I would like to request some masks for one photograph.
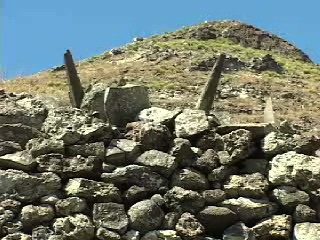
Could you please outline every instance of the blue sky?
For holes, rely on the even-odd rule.
[[[86,58],[132,41],[135,36],[148,36],[168,31],[173,31],[182,27],[196,24],[208,20],[216,20],[231,19],[240,20],[251,24],[279,35],[300,48],[308,54],[315,62],[320,63],[320,0],[268,0],[264,1],[250,0],[230,0],[226,1],[204,0],[193,1],[189,0],[163,0],[159,1],[145,0],[119,0],[115,1],[107,0],[56,0],[52,1],[44,0],[0,0],[1,6],[1,29],[0,76],[7,78],[35,73],[63,63],[63,53],[70,48],[76,60]]]

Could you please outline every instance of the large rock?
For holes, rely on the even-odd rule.
[[[26,143],[26,148],[30,153],[33,158],[35,158],[41,155],[47,154],[50,153],[56,153],[65,154],[64,143],[62,140],[58,140],[53,138],[48,139],[40,138],[35,138],[30,140],[29,140],[27,144]]]
[[[160,226],[164,218],[164,213],[158,205],[151,200],[145,200],[140,202],[139,202],[130,207],[128,211],[129,221],[130,219],[130,225],[131,229],[136,230],[142,232],[146,232],[158,229]]]
[[[102,240],[120,240],[122,239],[120,235],[118,233],[114,232],[102,227],[101,227],[97,229],[96,234],[97,239]]]
[[[209,124],[205,111],[199,110],[184,109],[182,113],[177,116],[175,120],[175,129],[177,137],[186,138],[199,134],[209,129]]]
[[[207,179],[205,175],[200,172],[190,168],[186,168],[179,171],[178,171],[173,174],[171,180],[171,186],[178,186],[188,190],[195,190],[195,191],[208,189],[209,188],[209,184]]]
[[[270,239],[290,239],[292,226],[292,221],[291,216],[287,215],[275,215],[273,216],[268,218],[261,221],[251,228],[258,240],[259,239],[265,240]]]
[[[153,171],[158,173],[166,177],[168,177],[171,175],[178,165],[176,162],[175,157],[172,156],[166,153],[156,150],[150,150],[145,152],[140,156],[136,159],[135,163],[149,167]]]
[[[219,163],[219,157],[217,153],[212,149],[207,149],[200,157],[196,159],[192,165],[194,167],[204,173],[210,173],[213,169],[217,168],[220,164]]]
[[[206,230],[206,232],[214,235],[218,235],[222,233],[228,227],[232,225],[238,221],[238,217],[237,217],[236,213],[227,208],[223,207],[209,206],[204,209],[198,213],[197,217]]]
[[[312,223],[306,222],[304,223],[299,223],[295,225],[294,230],[293,236],[293,240],[314,240],[319,239],[320,233],[320,223]]]
[[[94,231],[95,229],[89,217],[85,215],[81,214],[74,214],[76,215],[65,217],[55,219],[54,224],[53,222],[53,227],[55,234],[60,235],[62,235],[63,239],[74,240],[81,240],[79,239],[92,240],[94,237]]]
[[[4,156],[0,156],[0,167],[5,168],[10,168],[18,170],[29,171],[33,171],[36,167],[37,163],[35,159],[26,151],[19,151],[21,152],[17,152],[5,155]]]
[[[166,125],[171,125],[171,124],[176,116],[179,114],[179,111],[170,111],[162,108],[156,107],[152,107],[145,109],[140,112],[137,117],[139,121],[147,122],[158,123]]]
[[[187,212],[181,215],[176,225],[176,230],[179,235],[185,237],[195,237],[201,235],[205,232],[205,229],[203,225],[197,220],[195,216]]]
[[[10,141],[18,143],[24,149],[26,144],[30,139],[34,138],[39,137],[43,134],[35,128],[18,123],[16,124],[0,124],[0,139],[4,140],[5,141]]]
[[[247,224],[248,223],[249,224],[270,216],[277,211],[277,206],[273,203],[266,200],[260,200],[241,197],[240,197],[236,199],[228,199],[219,204],[220,205],[228,208],[236,213],[240,219],[242,221]]]
[[[87,158],[80,156],[64,158],[62,154],[49,154],[40,156],[36,159],[38,163],[38,167],[37,168],[39,172],[44,172],[48,171],[53,172],[57,174],[64,179],[69,178],[81,177],[92,178],[96,178],[102,170],[100,160],[93,156],[90,156]]]
[[[67,216],[72,215],[76,213],[81,213],[85,212],[88,208],[88,206],[85,200],[81,198],[77,197],[68,197],[70,198],[61,199],[56,202],[55,205],[56,214],[60,216]]]
[[[190,190],[186,190],[180,187],[175,186],[171,189],[164,195],[165,203],[166,207],[173,211],[182,213],[185,212],[189,212],[193,214],[196,213],[204,207],[205,203],[205,201],[201,195],[195,191]]]
[[[49,228],[51,227],[44,226],[40,226],[32,229],[32,239],[35,240],[41,240],[39,239],[48,240],[48,239],[52,240],[52,239],[56,240],[57,239],[53,238],[54,234],[54,232]]]
[[[250,131],[243,129],[239,129],[223,136],[223,140],[225,144],[225,146],[224,150],[226,150],[230,155],[231,156],[230,161],[226,162],[222,162],[222,164],[226,164],[227,165],[235,163],[241,160],[243,160],[247,158],[252,154],[253,150],[252,134]]]
[[[105,161],[108,163],[113,164],[119,166],[123,165],[127,165],[133,162],[141,153],[141,144],[138,143],[132,140],[124,139],[113,139],[110,143],[110,144],[106,149],[106,154]]]
[[[21,146],[19,144],[12,141],[5,141],[1,139],[0,140],[0,156],[2,156],[8,154],[14,153],[22,150]]]
[[[74,196],[87,199],[88,201],[105,202],[118,202],[118,203],[122,201],[119,189],[114,186],[113,184],[109,183],[99,182],[82,178],[73,178],[75,179],[70,179],[64,189],[67,195],[70,196]]]
[[[97,228],[101,227],[109,229],[113,231],[115,231],[123,235],[126,231],[129,223],[128,218],[125,211],[124,205],[116,203],[95,203],[93,206],[93,221],[96,227]]]
[[[202,136],[201,138],[197,140],[196,145],[199,148],[204,151],[208,149],[212,149],[216,151],[220,151],[224,149],[224,143],[222,138],[219,134],[212,130]]]
[[[106,89],[104,97],[104,106],[107,118],[112,125],[121,126],[125,126],[128,122],[133,122],[138,113],[145,109],[150,107],[150,104],[148,94],[148,90],[145,86],[130,85],[126,85],[121,87],[111,87]]]
[[[268,189],[268,182],[267,180],[262,174],[258,173],[253,173],[255,174],[239,175],[234,175],[230,176],[226,183],[224,185],[224,190],[229,198],[234,198],[242,196],[242,197],[259,198],[264,197],[265,193]]]
[[[47,110],[42,102],[38,100],[33,98],[29,95],[23,94],[18,95],[13,93],[7,93],[9,94],[2,95],[0,99],[0,124],[21,124],[36,128],[36,129],[40,129],[43,122],[47,115]]]
[[[71,145],[66,147],[66,154],[69,156],[75,156],[80,155],[84,157],[94,156],[98,158],[100,161],[100,159],[103,160],[105,156],[105,147],[103,142],[96,142],[92,143],[88,143],[81,145]]]
[[[256,239],[252,230],[247,227],[244,223],[240,222],[237,223],[229,227],[224,231],[223,238],[225,240],[256,240]]]
[[[148,167],[135,165],[129,165],[125,167],[120,167],[116,169],[111,173],[104,173],[100,176],[104,182],[108,182],[116,184],[118,186],[125,187],[129,187],[135,185],[154,191],[158,191],[162,187],[167,186],[167,180],[159,174],[152,171]]]
[[[206,205],[214,205],[225,200],[226,198],[226,194],[223,190],[219,189],[215,189],[213,190],[206,190],[201,193],[206,203]]]
[[[34,227],[42,224],[50,222],[54,217],[55,215],[53,207],[49,205],[42,205],[38,206],[30,205],[26,205],[28,206],[23,207],[21,211],[21,215],[20,219],[22,222],[25,230],[29,229],[30,230]]]
[[[317,214],[315,210],[306,205],[300,204],[298,205],[297,205],[295,210],[293,214],[293,218],[297,223],[308,222],[316,222],[317,220]]]
[[[272,159],[271,164],[271,168],[269,171],[269,180],[272,184],[277,185],[282,185],[297,186],[303,190],[311,191],[320,188],[320,157],[314,157],[301,154],[297,154],[294,150],[283,154],[278,155]]]
[[[61,179],[55,174],[51,172],[34,174],[30,175],[21,171],[15,170],[0,170],[0,196],[3,194],[23,202],[33,202],[39,199],[40,197],[58,192],[61,187]]]
[[[191,166],[194,162],[196,158],[196,155],[193,150],[192,150],[190,141],[186,139],[180,138],[175,138],[172,143],[172,145],[169,151],[170,154],[175,157],[177,162],[178,162],[179,166],[183,167],[187,167]]]

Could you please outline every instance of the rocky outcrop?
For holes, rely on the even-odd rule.
[[[317,138],[303,138],[296,132],[286,131],[282,128],[263,132],[262,127],[220,126],[210,125],[204,112],[197,110],[172,111],[147,107],[135,115],[131,123],[126,119],[127,128],[113,126],[84,110],[70,109],[50,109],[45,119],[40,113],[38,121],[43,123],[41,128],[12,122],[0,123],[0,129],[10,129],[0,132],[0,238],[5,239],[35,239],[54,240],[75,239],[79,240],[110,239],[145,240],[174,239],[178,240],[191,239],[199,240],[220,239],[292,239],[318,239],[319,221],[320,158],[315,155],[319,143]]]

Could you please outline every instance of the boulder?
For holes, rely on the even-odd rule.
[[[296,223],[311,222],[316,222],[317,220],[317,214],[315,210],[306,205],[300,204],[298,204],[295,209],[294,213],[293,214],[293,218]]]
[[[122,201],[119,189],[114,186],[113,184],[109,183],[99,182],[82,178],[73,178],[75,179],[70,179],[64,188],[65,192],[66,192],[67,196],[73,196],[77,197],[84,198],[89,201],[104,202],[114,202],[118,203]]]
[[[201,110],[199,110],[185,109],[185,110],[175,118],[175,126],[176,136],[180,138],[187,138],[196,135],[200,134],[209,129],[209,124],[205,111]]]
[[[105,228],[119,233],[120,234],[124,234],[126,231],[129,223],[128,218],[126,214],[124,205],[116,203],[108,202],[110,203],[95,203],[93,206],[93,221],[96,228]]]
[[[49,223],[55,216],[54,210],[52,206],[48,205],[42,205],[38,206],[30,205],[29,205],[22,207],[20,219],[22,223],[25,230],[30,230],[34,227],[45,223]]]
[[[88,206],[85,200],[81,198],[77,197],[69,197],[67,198],[58,200],[57,202],[56,200],[55,206],[56,214],[60,216],[67,216],[72,215],[76,213],[84,213],[88,208]]]
[[[224,231],[223,235],[223,239],[226,240],[256,240],[256,239],[252,230],[247,227],[244,223],[240,222],[237,223],[229,227]]]
[[[141,144],[138,143],[132,140],[124,139],[113,139],[110,143],[110,144],[106,149],[106,153],[105,162],[119,166],[123,165],[127,165],[133,162],[134,162],[139,155],[141,155]]]
[[[105,147],[103,142],[97,142],[93,143],[88,143],[81,145],[71,145],[66,147],[66,155],[71,156],[76,156],[80,155],[86,158],[90,156],[94,156],[98,158],[96,159],[103,160],[105,157]]]
[[[152,191],[144,187],[141,187],[134,185],[130,187],[123,193],[123,198],[125,203],[128,205],[132,205],[137,202],[145,199],[149,197],[148,196],[152,194]]]
[[[176,212],[167,212],[169,213],[165,214],[164,219],[161,226],[161,229],[167,229],[174,230],[177,223],[181,215],[182,214],[180,214]]]
[[[77,240],[84,239],[89,240],[93,240],[95,235],[94,233],[95,229],[89,217],[85,215],[81,214],[74,214],[76,215],[66,217],[58,218],[54,220],[53,227],[55,234],[64,236],[63,237],[63,239]]]
[[[172,187],[176,186],[181,187],[188,190],[196,190],[194,191],[200,190],[204,190],[209,188],[209,184],[207,179],[205,175],[200,172],[190,168],[186,168],[179,171],[178,171],[173,174],[171,180],[171,185]]]
[[[192,165],[195,168],[199,170],[204,173],[210,173],[213,169],[217,168],[220,164],[219,163],[219,157],[217,153],[217,152],[212,149],[207,149],[200,157],[196,159]]]
[[[118,233],[114,232],[102,227],[101,227],[97,229],[96,235],[97,239],[102,240],[120,240],[122,239],[120,235]]]
[[[16,219],[14,219],[14,220],[6,222],[2,227],[2,232],[4,235],[11,234],[23,231],[23,225],[21,221]],[[1,237],[1,233],[0,235]]]
[[[29,140],[27,144],[26,143],[26,148],[30,153],[33,158],[35,158],[41,155],[52,153],[56,153],[65,154],[64,143],[62,140],[58,140],[53,138],[48,139],[42,138],[34,138],[30,140]]]
[[[198,213],[197,217],[206,230],[206,232],[216,236],[222,234],[225,229],[234,224],[238,221],[238,217],[237,217],[236,213],[229,209],[224,207],[208,206],[207,207]]]
[[[0,170],[0,196],[6,194],[8,198],[12,198],[22,202],[32,202],[37,201],[40,197],[58,192],[61,187],[61,180],[56,174],[48,172],[45,173],[29,174],[21,171],[9,169],[11,170]]]
[[[155,230],[159,228],[164,218],[164,213],[159,206],[152,201],[150,200],[146,200],[139,202],[130,207],[130,208],[127,213],[128,213],[129,218],[130,222],[130,227],[131,229],[139,231],[143,233],[150,231]]]
[[[291,216],[287,215],[274,215],[274,216],[264,219],[251,228],[255,235],[257,239],[265,240],[272,239],[290,239],[291,235],[292,225],[292,220]]]
[[[156,172],[166,177],[168,177],[171,175],[178,165],[176,162],[175,157],[172,156],[166,153],[156,150],[150,150],[145,152],[136,159],[135,162],[137,164],[149,167],[152,171]]]
[[[230,176],[230,175],[235,173],[237,170],[237,168],[233,166],[229,166],[223,165],[219,167],[212,170],[208,175],[208,180],[214,182],[218,181],[220,182],[224,180]]]
[[[42,226],[38,226],[40,227],[33,228],[32,231],[32,239],[34,240],[38,240],[42,239],[47,240],[50,238],[50,240],[53,238],[54,232],[49,228],[51,227]]]
[[[260,200],[241,197],[234,199],[236,198],[224,200],[222,203],[219,204],[220,206],[228,208],[236,213],[240,219],[242,221],[246,224],[249,224],[270,216],[276,212],[277,208],[276,204],[272,203],[267,200]]]
[[[294,228],[293,237],[294,240],[315,240],[319,238],[320,228],[320,223],[313,223],[306,222],[302,223],[297,223]]]
[[[204,207],[205,203],[205,201],[201,195],[195,191],[183,189],[183,188],[175,186],[171,189],[164,194],[165,204],[166,206],[169,210],[174,211],[179,213],[188,212],[192,213],[192,214],[196,213]]]
[[[288,152],[274,157],[271,162],[271,168],[269,171],[269,181],[274,185],[283,185],[296,186],[303,190],[311,191],[320,188],[320,158],[299,154],[293,151]]]
[[[196,158],[196,155],[192,149],[190,141],[186,139],[180,138],[175,138],[172,143],[172,145],[168,153],[175,157],[177,163],[182,167],[187,167],[191,166],[194,162]]]
[[[38,164],[37,169],[40,172],[45,172],[49,171],[57,174],[64,179],[80,177],[92,178],[96,178],[102,170],[100,160],[93,156],[90,156],[87,158],[80,156],[64,158],[62,154],[48,154],[46,155],[39,156],[36,160]]]
[[[167,186],[167,180],[159,174],[152,171],[148,167],[135,165],[129,165],[125,167],[119,167],[111,173],[102,173],[101,177],[103,182],[108,182],[113,183],[118,186],[125,187],[129,187],[135,185],[146,188],[146,189],[154,191],[158,191],[162,187]]]
[[[133,122],[138,113],[145,109],[150,107],[150,104],[148,94],[148,90],[145,86],[129,85],[118,87],[110,87],[106,89],[104,97],[104,107],[107,118],[112,125],[121,126],[125,126],[128,122]]]
[[[176,225],[175,229],[177,233],[181,236],[186,237],[195,237],[201,235],[205,232],[205,229],[203,225],[197,220],[195,216],[187,212],[181,215]]]
[[[224,143],[222,137],[217,133],[213,130],[210,130],[210,131],[202,136],[197,140],[196,145],[197,147],[204,151],[208,149],[212,149],[216,151],[222,151],[224,148]]]
[[[224,191],[220,189],[216,189],[212,190],[206,190],[201,193],[202,197],[203,197],[206,203],[206,205],[214,205],[225,200],[226,199],[226,195],[225,191]]]
[[[242,196],[242,197],[257,198],[261,198],[265,196],[265,193],[268,189],[268,182],[267,180],[262,174],[258,173],[252,173],[254,174],[238,175],[233,175],[229,177],[229,178],[224,185],[224,190],[228,198],[234,198]]]
[[[27,152],[29,151],[20,151],[14,153],[3,155],[5,156],[0,156],[0,167],[8,169],[6,168],[8,168],[25,171],[27,172],[35,170],[37,163],[35,159]]]
[[[162,108],[156,107],[151,107],[141,111],[138,115],[137,118],[139,121],[156,123],[157,124],[163,124],[167,126],[169,126],[173,123],[174,119],[180,112],[181,111],[170,111]]]
[[[298,204],[308,204],[309,202],[309,195],[305,192],[300,190],[295,187],[289,186],[280,186],[280,187],[273,189],[271,194],[271,198],[276,201],[281,208],[285,213],[292,214]]]

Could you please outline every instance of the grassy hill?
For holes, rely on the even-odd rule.
[[[175,32],[158,35],[145,39],[139,38],[125,46],[101,54],[82,61],[77,64],[79,76],[84,86],[96,83],[103,83],[110,84],[121,79],[125,79],[129,82],[144,84],[150,87],[151,100],[154,105],[168,108],[181,107],[194,107],[202,89],[208,77],[212,65],[218,54],[222,52],[226,53],[228,61],[233,67],[224,69],[218,96],[214,106],[217,112],[230,122],[262,122],[264,105],[266,96],[271,96],[276,117],[279,121],[285,119],[291,120],[315,131],[320,133],[320,66],[313,63],[305,53],[286,41],[272,34],[241,22],[235,21],[215,21],[201,24],[181,29]],[[26,92],[36,95],[57,97],[62,105],[68,105],[68,89],[64,67],[60,66],[31,76],[21,77],[0,83],[0,87],[7,91],[20,92]],[[268,54],[272,56],[276,63],[281,67],[281,71],[267,70],[260,70],[253,67],[254,63]]]

